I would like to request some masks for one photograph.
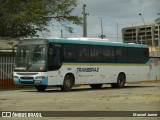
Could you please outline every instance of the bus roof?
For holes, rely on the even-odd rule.
[[[148,48],[148,45],[139,44],[129,43],[113,42],[111,42],[107,39],[101,40],[103,39],[100,39],[96,38],[98,39],[93,38],[95,39],[91,38],[49,38],[47,39],[49,42],[60,43],[64,43],[73,44],[77,44],[92,45],[112,46],[129,47],[133,47],[144,48]]]

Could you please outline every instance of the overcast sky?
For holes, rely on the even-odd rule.
[[[141,17],[140,18],[139,13],[141,13],[146,23],[153,23],[156,18],[160,17],[160,14],[158,17],[157,13],[160,13],[160,0],[78,0],[78,5],[76,9],[74,10],[73,14],[77,15],[82,16],[82,5],[86,3],[86,12],[90,14],[87,16],[88,32],[88,37],[97,37],[101,35],[101,18],[103,22],[103,29],[104,33],[106,36],[106,38],[108,38],[112,41],[117,41],[117,27],[118,29],[118,41],[122,41],[121,34],[121,29],[124,27],[129,27],[138,25],[143,24]],[[83,30],[82,26],[71,25],[74,29],[73,34],[68,33],[64,28],[57,24],[54,28],[53,25],[50,30],[52,32],[48,33],[49,38],[50,37],[60,37],[60,31],[62,28],[63,32],[63,36],[66,37],[82,37],[83,35]],[[118,23],[118,28],[117,26]]]

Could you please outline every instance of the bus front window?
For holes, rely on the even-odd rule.
[[[17,52],[15,62],[15,71],[45,71],[46,69],[46,57],[47,49],[46,45],[22,45],[17,48]]]

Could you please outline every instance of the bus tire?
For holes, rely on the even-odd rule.
[[[71,89],[73,85],[73,80],[71,76],[70,75],[66,75],[63,82],[63,85],[61,86],[60,87],[62,91],[66,91],[66,92],[71,90]]]
[[[111,83],[111,87],[114,88],[123,88],[125,84],[126,80],[126,78],[125,74],[121,73],[120,73],[117,78],[117,83]]]
[[[39,91],[40,92],[46,91],[44,90],[48,87],[45,85],[39,85],[34,87]]]
[[[93,89],[98,89],[102,88],[102,85],[104,84],[90,84],[90,87]]]

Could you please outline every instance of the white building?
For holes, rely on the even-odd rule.
[[[131,43],[142,44],[146,44],[155,49],[154,51],[158,51],[156,50],[160,49],[160,23],[156,23],[155,21],[155,23],[143,25],[130,27],[126,27],[121,30],[122,32],[122,38],[124,43]]]
[[[19,41],[17,39],[9,38],[1,38],[0,36],[0,49],[13,49],[14,46],[18,44]]]

